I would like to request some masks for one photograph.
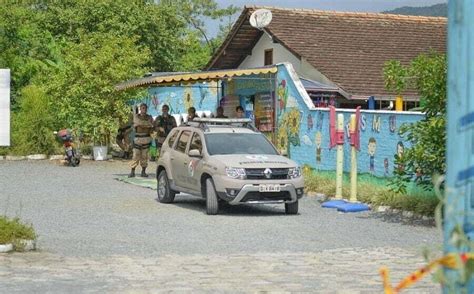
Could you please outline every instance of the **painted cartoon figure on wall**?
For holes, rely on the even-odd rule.
[[[395,157],[396,162],[400,160],[398,159],[401,159],[404,153],[404,145],[402,141],[399,141],[397,144],[397,153]],[[398,163],[397,166],[397,168],[399,172],[403,172],[404,170],[404,165],[400,163]]]
[[[288,96],[288,89],[286,86],[286,80],[283,79],[279,84],[277,89],[278,99],[278,106],[279,104],[278,115],[279,115],[284,112],[286,107]]]
[[[185,87],[184,94],[184,109],[189,109],[189,108],[194,106],[194,103],[192,95],[192,88],[188,88],[190,87],[186,88]]]
[[[369,167],[370,173],[374,174],[375,172],[375,159],[376,145],[376,141],[374,137],[372,137],[369,139],[368,148],[368,153],[370,157]]]
[[[321,164],[322,148],[321,149],[322,142],[322,133],[319,131],[317,131],[315,136],[316,154],[316,165],[318,172],[320,169]]]
[[[290,156],[289,144],[296,146],[300,146],[300,138],[299,133],[300,129],[301,115],[300,111],[296,108],[291,108],[290,111],[285,112],[280,120],[278,127],[278,137],[277,135],[278,148],[282,151],[286,151],[287,155]]]

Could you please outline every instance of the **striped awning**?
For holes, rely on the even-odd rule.
[[[127,81],[119,84],[115,86],[115,89],[119,91],[139,87],[146,87],[156,85],[170,85],[180,83],[190,83],[203,81],[218,80],[228,78],[243,76],[263,74],[276,73],[278,68],[275,66],[246,69],[236,69],[220,70],[206,71],[191,73],[169,73],[161,75],[145,77],[143,78]]]

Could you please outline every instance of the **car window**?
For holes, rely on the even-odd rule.
[[[277,151],[264,135],[259,133],[255,134],[241,133],[215,133],[211,134],[205,134],[206,147],[209,155],[239,154],[257,154],[278,155]]]
[[[189,131],[183,131],[179,137],[179,139],[175,148],[176,150],[184,153],[186,150],[187,143],[188,143],[190,138],[191,132]]]
[[[194,133],[192,138],[189,150],[195,149],[199,150],[202,155],[202,141],[200,135],[198,133]]]
[[[168,146],[171,147],[172,147],[177,137],[179,132],[178,130],[174,130],[173,132],[174,132],[171,136],[168,141]]]

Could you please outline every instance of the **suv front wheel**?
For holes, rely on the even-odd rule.
[[[285,203],[285,213],[288,214],[297,214],[298,212],[298,200],[292,203]]]
[[[208,215],[215,215],[218,213],[219,205],[217,195],[213,181],[211,178],[207,178],[209,179],[206,179],[206,211]]]
[[[174,200],[176,192],[170,189],[169,181],[167,175],[166,170],[162,170],[159,174],[157,182],[157,193],[158,199],[160,203],[172,203]]]

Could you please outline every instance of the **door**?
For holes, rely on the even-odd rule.
[[[193,191],[200,192],[200,179],[202,172],[202,158],[195,157],[191,157],[188,155],[187,159],[187,163],[186,176],[187,174],[186,188],[192,189]],[[199,151],[202,156],[203,153],[202,138],[200,134],[194,131],[187,154],[193,149]]]
[[[186,130],[182,131],[179,137],[171,156],[171,163],[172,169],[171,171],[175,184],[180,187],[184,187],[187,180],[187,166],[188,162],[187,147],[190,140],[191,135],[191,131]]]

